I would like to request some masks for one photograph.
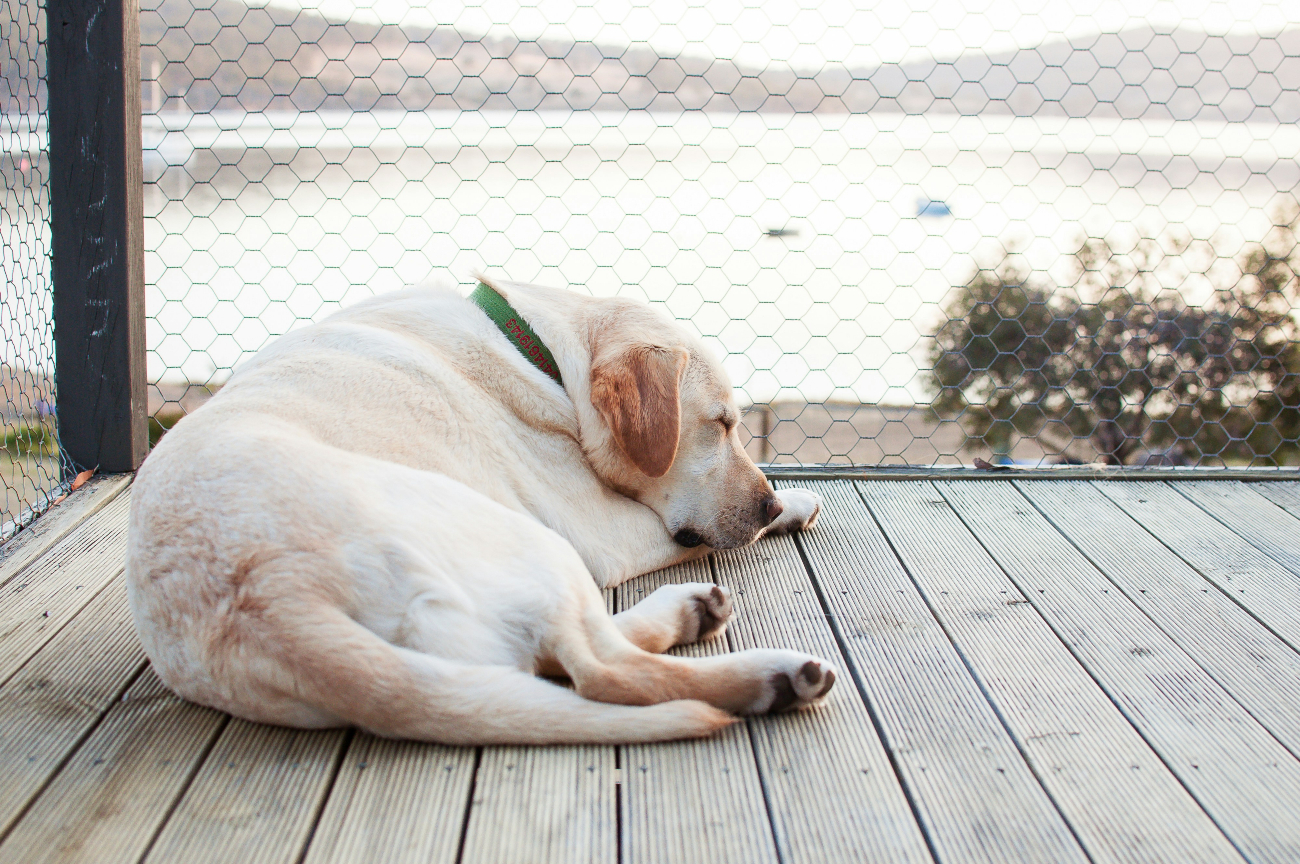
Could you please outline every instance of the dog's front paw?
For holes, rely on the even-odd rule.
[[[730,589],[715,584],[710,586],[705,583],[699,583],[701,589],[692,594],[694,608],[685,615],[687,620],[683,627],[682,644],[714,638],[723,632],[734,615]],[[693,638],[691,632],[691,624],[695,624]]]
[[[776,493],[783,506],[782,514],[767,528],[766,534],[778,534],[811,529],[815,524],[820,513],[822,502],[821,495],[804,489],[780,489]]]
[[[648,606],[655,604],[677,620],[677,634],[673,644],[678,645],[690,644],[720,635],[734,616],[730,589],[711,583],[694,583],[664,584],[642,603]]]
[[[734,615],[730,589],[715,584],[694,582],[661,585],[657,590],[626,613],[629,618],[647,622],[657,622],[655,632],[658,637],[653,646],[634,639],[641,647],[659,652],[674,646],[694,643],[721,635]]]

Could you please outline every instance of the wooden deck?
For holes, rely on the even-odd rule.
[[[382,740],[351,731],[301,732],[246,723],[176,699],[153,676],[132,631],[121,573],[130,490],[125,477],[95,480],[0,550],[0,862],[524,862],[1067,862],[1300,862],[1300,482],[1035,480],[810,481],[828,500],[819,527],[798,539],[780,538],[634,581],[609,593],[613,608],[625,607],[665,580],[715,580],[735,590],[739,615],[725,639],[686,649],[703,654],[761,646],[794,647],[827,657],[849,672],[820,710],[747,720],[712,740],[653,746],[460,749]]]

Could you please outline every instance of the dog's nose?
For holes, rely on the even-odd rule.
[[[704,541],[703,537],[698,533],[690,529],[680,529],[673,536],[674,541],[680,545],[685,547],[692,548],[701,545]]]
[[[762,511],[766,517],[767,525],[774,521],[780,516],[784,508],[780,500],[774,496],[770,496],[762,502]]]

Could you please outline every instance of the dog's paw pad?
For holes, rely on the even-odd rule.
[[[831,691],[836,679],[836,673],[834,667],[816,660],[810,660],[801,667],[799,675],[800,683],[804,685],[803,690],[803,697],[810,702],[823,698]]]
[[[836,680],[836,671],[829,663],[813,658],[805,661],[795,669],[773,673],[768,679],[765,697],[752,713],[775,713],[803,708],[818,702],[830,692]]]
[[[667,631],[664,635],[670,641],[659,650],[672,646],[689,644],[716,636],[723,632],[734,615],[730,589],[711,583],[701,582],[667,584],[660,587],[649,597],[632,609],[634,613],[655,621]]]
[[[694,641],[711,638],[721,633],[734,616],[730,589],[713,584],[708,590],[693,596],[694,606],[693,613],[696,624]]]

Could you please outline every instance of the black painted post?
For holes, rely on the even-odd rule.
[[[146,417],[139,20],[138,0],[47,0],[52,263],[59,435],[63,450],[74,469],[95,468],[104,472],[134,471],[148,452]]]

